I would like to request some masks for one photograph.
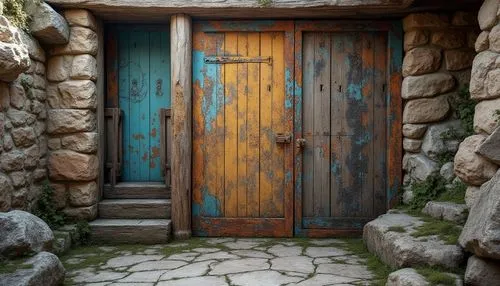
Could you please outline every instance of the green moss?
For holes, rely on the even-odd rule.
[[[473,123],[476,101],[472,100],[470,96],[469,87],[466,85],[459,90],[458,95],[450,98],[450,102],[455,113],[457,118],[461,120],[461,125],[465,132],[462,134],[461,139],[463,139],[469,136],[474,134]]]
[[[374,280],[372,281],[372,285],[377,286],[384,286],[390,273],[394,270],[390,267],[382,262],[381,262],[379,258],[369,252],[364,243],[362,239],[345,239],[344,242],[346,243],[339,244],[338,247],[342,248],[347,251],[351,252],[355,254],[359,257],[366,260],[366,265],[369,270],[374,274]]]
[[[449,274],[444,272],[442,269],[432,268],[417,268],[416,271],[421,275],[425,277],[428,282],[432,285],[452,286],[456,285],[456,278]]]
[[[257,3],[262,6],[265,7],[267,7],[271,5],[273,1],[274,0],[257,0]]]
[[[438,174],[433,174],[428,176],[425,181],[413,183],[411,187],[414,196],[412,200],[409,205],[409,208],[413,210],[421,210],[425,206],[427,202],[434,200],[447,191],[446,187],[447,183],[445,179]]]
[[[451,222],[440,220],[435,219],[430,217],[423,217],[424,223],[420,226],[416,228],[414,232],[410,233],[414,237],[422,237],[427,236],[436,235],[446,244],[453,245],[457,244],[459,235],[460,235],[462,229],[457,225]]]
[[[26,0],[3,0],[4,4],[3,9],[3,15],[10,21],[12,25],[25,30],[28,28],[30,20],[28,15],[25,11],[24,7],[26,2]],[[34,0],[27,0],[32,2]]]
[[[6,262],[4,262],[0,263],[0,274],[14,273],[16,271],[20,269],[32,269],[34,265],[25,263],[25,259],[15,259],[17,260],[13,260]]]
[[[467,187],[463,182],[459,181],[452,183],[451,188],[450,188],[439,196],[436,200],[437,201],[447,202],[451,202],[459,204],[465,204],[465,195]]]
[[[401,233],[405,233],[406,231],[404,227],[400,226],[392,226],[388,228],[388,231]]]

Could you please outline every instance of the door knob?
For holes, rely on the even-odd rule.
[[[304,148],[306,143],[306,139],[302,138],[298,138],[297,140],[296,138],[296,148],[300,150]]]

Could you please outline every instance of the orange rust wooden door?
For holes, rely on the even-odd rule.
[[[200,22],[194,24],[193,79],[194,88],[193,113],[193,231],[195,235],[206,236],[291,236],[293,229],[293,144],[292,140],[293,124],[293,41],[293,22],[234,22]]]
[[[335,31],[324,30],[315,32],[316,25],[300,24],[297,39],[302,45],[297,45],[300,62],[296,71],[302,75],[297,94],[302,99],[297,107],[296,136],[302,144],[297,151],[297,169],[296,214],[295,231],[297,235],[316,236],[323,236],[355,233],[361,231],[365,223],[386,212],[390,200],[394,195],[390,190],[398,185],[391,182],[389,178],[391,167],[388,162],[400,148],[397,136],[390,129],[394,125],[400,125],[399,117],[400,110],[394,96],[388,89],[389,84],[399,85],[396,81],[391,83],[390,74],[392,69],[388,64],[400,63],[400,48],[394,43],[395,39],[389,34],[388,26],[364,25],[348,26],[338,30],[340,25],[329,26]],[[396,51],[389,49],[389,38]],[[323,25],[322,30],[329,25]]]

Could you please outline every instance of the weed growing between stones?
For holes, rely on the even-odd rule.
[[[450,202],[458,204],[465,204],[465,195],[467,187],[468,186],[464,183],[460,181],[455,181],[449,188],[436,199],[436,201],[446,202]]]
[[[428,236],[437,235],[439,239],[445,242],[445,244],[453,245],[457,244],[462,228],[454,223],[442,220],[438,220],[430,217],[422,217],[424,222],[421,226],[417,227],[414,232],[411,233],[411,236],[416,237],[424,237]]]
[[[432,285],[452,286],[456,285],[456,278],[451,275],[447,273],[445,273],[443,269],[433,268],[417,268],[416,271],[421,275],[425,277],[428,282]]]
[[[0,274],[13,273],[21,269],[32,269],[34,265],[26,263],[25,259],[23,258],[19,259],[11,260],[0,263]]]
[[[414,197],[413,198],[409,205],[409,209],[414,210],[421,210],[425,206],[427,202],[437,199],[439,196],[447,191],[446,187],[447,183],[445,179],[438,174],[433,174],[428,176],[425,181],[413,183],[411,187],[413,192]]]
[[[76,224],[76,234],[78,239],[77,243],[81,244],[82,245],[90,245],[91,241],[91,230],[90,226],[87,221],[78,221]]]
[[[267,7],[271,5],[272,4],[272,0],[257,0],[258,4],[264,7]]]
[[[450,97],[450,102],[455,113],[458,119],[460,119],[462,127],[465,131],[461,138],[456,139],[463,139],[467,137],[474,134],[473,122],[475,109],[476,101],[472,100],[470,96],[469,88],[468,84],[459,90],[458,95],[454,97]]]
[[[43,220],[52,230],[56,230],[65,224],[66,218],[62,212],[58,211],[53,200],[54,192],[48,181],[44,181],[42,188],[42,191],[38,199],[37,204],[34,211],[34,214]]]

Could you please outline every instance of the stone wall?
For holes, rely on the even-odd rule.
[[[96,57],[98,50],[98,41],[96,32],[96,21],[92,14],[85,10],[68,10],[63,13],[70,26],[70,35],[68,44],[52,46],[48,51],[47,78],[49,82],[47,87],[48,115],[47,127],[49,152],[48,163],[49,176],[54,188],[59,195],[58,204],[70,218],[91,220],[97,216],[99,160],[97,156],[98,142],[96,107],[97,107],[97,95],[96,88],[97,72]]]
[[[37,41],[29,35],[10,25],[9,21],[4,17],[0,15],[0,52],[1,56],[0,65],[0,200],[0,211],[7,211],[11,209],[18,209],[31,210],[46,177],[47,153],[46,121],[47,114],[45,106],[46,96],[45,53]]]
[[[412,183],[424,181],[427,177],[438,172],[450,182],[454,179],[452,156],[457,150],[460,142],[452,136],[443,136],[452,132],[457,135],[464,132],[451,104],[461,88],[466,88],[469,82],[472,62],[475,56],[474,45],[478,32],[474,13],[458,12],[451,15],[445,14],[417,13],[408,15],[403,21],[404,35],[404,50],[402,96],[405,102],[403,117],[403,148],[405,153],[403,159],[403,167],[405,171],[404,184],[406,190],[402,198],[406,202],[411,201],[412,195],[409,187]]]
[[[468,205],[472,205],[479,192],[479,186],[491,179],[496,172],[500,163],[500,131],[497,127],[500,119],[500,101],[500,26],[498,18],[500,13],[498,0],[486,0],[481,8],[477,17],[481,31],[475,44],[475,48],[478,53],[473,62],[470,89],[471,98],[477,100],[474,117],[474,130],[476,134],[467,138],[460,144],[460,148],[455,158],[455,171],[458,177],[469,186],[467,190],[466,201]]]

